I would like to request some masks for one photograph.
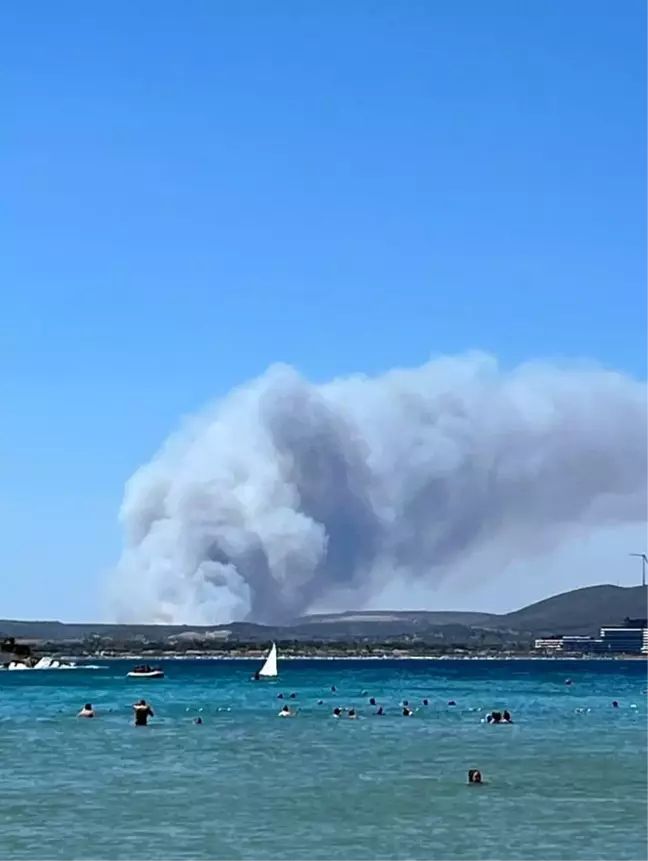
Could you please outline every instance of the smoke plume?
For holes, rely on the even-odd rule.
[[[421,581],[433,587],[464,570],[468,560],[479,558],[479,579],[494,576],[506,566],[606,528],[645,521],[647,484],[645,385],[597,367],[530,364],[504,371],[487,355],[434,360],[417,369],[392,371],[380,377],[354,376],[315,386],[289,367],[278,365],[189,421],[128,482],[120,515],[124,533],[124,552],[111,582],[120,620],[209,624],[241,619],[280,623],[324,604],[342,609],[362,607],[388,584]]]

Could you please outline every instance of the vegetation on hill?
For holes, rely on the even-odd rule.
[[[601,626],[622,624],[625,617],[646,618],[646,587],[620,587],[608,585],[583,588],[557,595],[509,614],[501,614],[423,611],[401,612],[354,612],[301,618],[292,625],[272,627],[243,622],[208,627],[151,625],[66,624],[54,621],[0,621],[0,635],[36,642],[60,643],[78,641],[115,642],[139,645],[168,641],[187,649],[196,644],[216,646],[227,642],[266,643],[270,640],[306,643],[376,642],[465,643],[475,646],[502,643],[529,642],[536,636],[555,634],[596,634]]]

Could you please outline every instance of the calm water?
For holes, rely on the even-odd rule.
[[[113,661],[98,670],[0,673],[0,857],[4,859],[602,859],[646,859],[646,665],[640,662],[283,661],[278,681],[250,683],[254,663],[244,662],[167,662],[165,681],[126,680],[127,665]],[[157,712],[151,728],[132,728],[130,704],[143,695]],[[490,726],[479,722],[488,709],[507,707],[514,714],[514,726]],[[297,718],[277,719],[279,691],[296,693]],[[359,721],[331,719],[333,705],[358,707]],[[479,767],[489,785],[472,788],[465,783],[469,767]],[[73,717],[86,700],[101,713],[95,721]],[[412,718],[402,718],[398,704],[404,697],[419,708]],[[389,712],[383,717],[374,716],[367,700],[372,694]],[[192,723],[200,707],[203,725]]]

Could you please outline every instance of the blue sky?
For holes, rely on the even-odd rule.
[[[317,381],[358,370],[371,373],[473,348],[494,352],[508,365],[533,357],[590,357],[644,379],[646,354],[646,4],[603,0],[432,3],[342,2],[150,2],[99,4],[63,1],[8,5],[1,14],[2,190],[0,209],[0,481],[2,613],[6,617],[99,618],[101,580],[119,555],[118,511],[126,479],[151,456],[180,418],[280,359]]]

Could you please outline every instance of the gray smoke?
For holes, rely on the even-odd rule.
[[[290,367],[277,366],[188,422],[128,482],[120,515],[126,543],[112,583],[119,619],[210,624],[245,618],[268,623],[286,620],[323,605],[345,609],[362,607],[389,583],[419,580],[433,586],[454,575],[472,558],[479,558],[479,578],[489,578],[511,564],[606,528],[646,521],[647,481],[645,384],[595,367],[528,364],[506,372],[489,356],[475,355],[435,360],[417,369],[392,371],[380,377],[353,376],[322,385],[311,384]]]

